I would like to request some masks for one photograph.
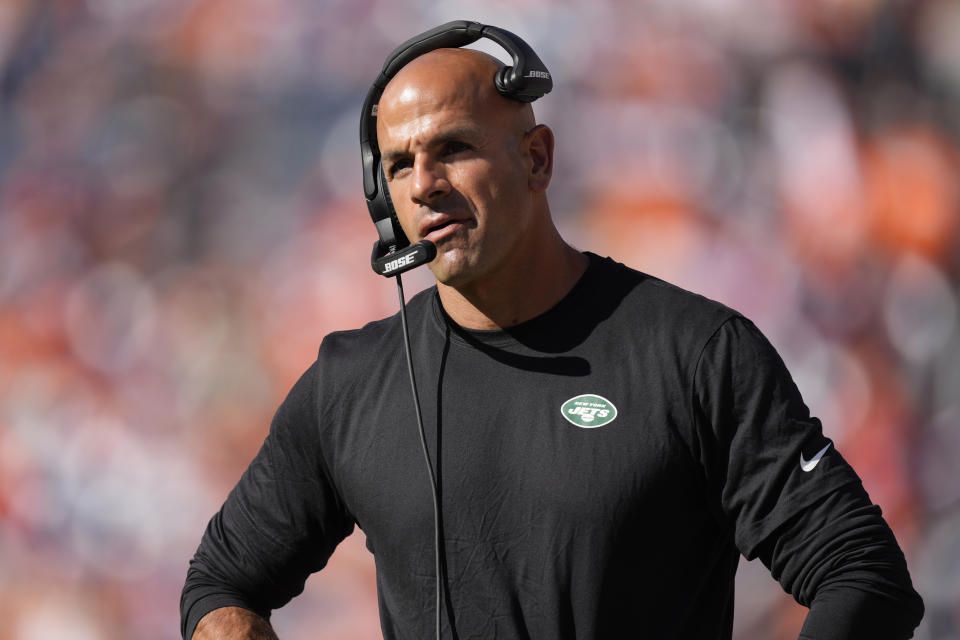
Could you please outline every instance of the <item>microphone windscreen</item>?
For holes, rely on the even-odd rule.
[[[391,277],[402,273],[433,260],[436,256],[437,252],[436,246],[430,240],[422,240],[402,249],[385,255],[373,261],[373,267],[376,272],[386,277]]]

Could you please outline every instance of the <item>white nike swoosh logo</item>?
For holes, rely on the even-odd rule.
[[[805,472],[810,472],[817,466],[821,459],[833,443],[828,443],[825,447],[818,452],[809,460],[805,459],[803,453],[800,454],[800,463],[801,469]]]

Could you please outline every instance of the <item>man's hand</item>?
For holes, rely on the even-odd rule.
[[[222,607],[214,610],[205,615],[199,622],[191,640],[279,640],[268,622],[253,612],[239,607]]]

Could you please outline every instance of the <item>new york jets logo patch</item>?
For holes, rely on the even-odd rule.
[[[567,400],[561,407],[561,413],[565,419],[576,426],[583,428],[596,428],[611,423],[617,416],[617,410],[613,403],[601,396],[593,394],[582,394]]]

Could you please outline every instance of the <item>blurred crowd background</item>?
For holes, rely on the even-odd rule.
[[[265,437],[274,408],[313,358],[323,334],[396,313],[395,287],[368,267],[374,232],[362,200],[357,132],[361,100],[387,53],[407,37],[448,20],[466,18],[505,27],[527,39],[555,76],[555,91],[534,106],[557,135],[556,176],[549,192],[554,215],[569,241],[736,307],[757,322],[782,354],[811,407],[880,505],[903,547],[928,611],[917,638],[960,638],[960,144],[960,4],[953,0],[668,0],[631,2],[354,0],[1,0],[0,4],[0,640],[176,639],[180,587],[202,530]],[[283,640],[379,638],[373,564],[358,532],[339,548],[327,570],[311,578],[303,595],[273,617]],[[743,563],[738,581],[737,639],[796,638],[804,614],[757,563]],[[428,271],[408,277],[408,291],[430,285]]]

